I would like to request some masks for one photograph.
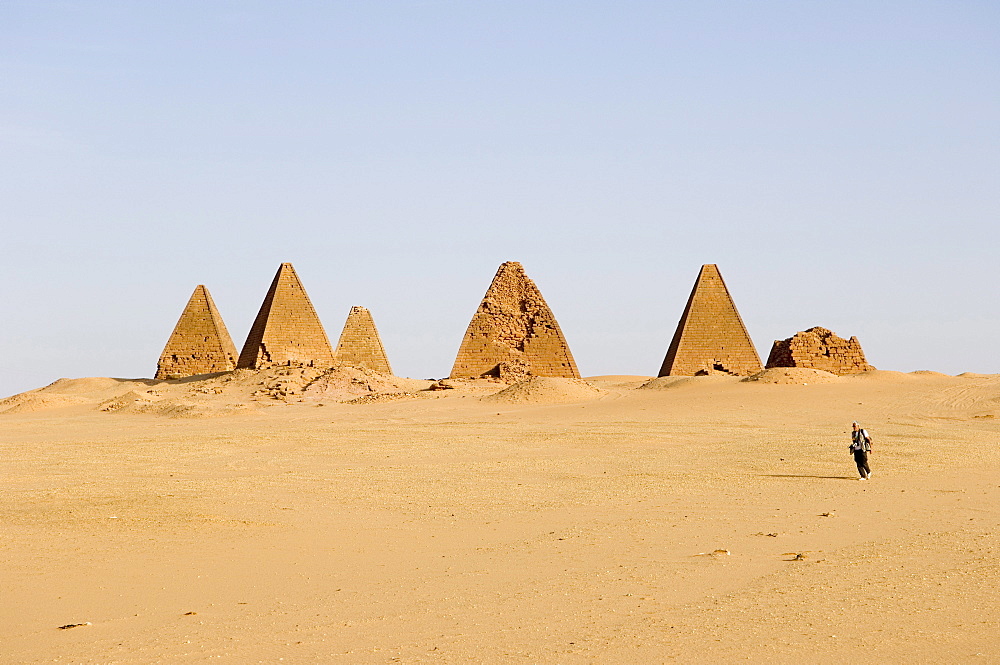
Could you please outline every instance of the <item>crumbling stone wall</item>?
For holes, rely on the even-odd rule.
[[[839,375],[858,373],[876,369],[867,363],[864,353],[857,338],[853,336],[847,341],[826,328],[814,327],[783,340],[774,341],[765,367],[802,367],[823,370]]]
[[[195,375],[229,371],[235,368],[237,361],[236,348],[208,290],[204,285],[198,285],[194,290],[160,356],[154,378],[159,379],[181,378]]]
[[[506,380],[518,377],[537,376],[567,378],[581,378],[567,343],[553,314],[533,281],[527,277],[521,264],[516,262],[505,262],[499,268],[465,334],[450,376],[454,378],[493,376]]]
[[[256,369],[279,366],[302,366],[328,368],[334,364],[334,353],[324,329],[291,263],[283,263],[278,269],[240,354],[238,367]]]
[[[335,355],[335,361],[359,367],[364,367],[383,374],[391,375],[392,371],[380,337],[369,310],[359,306],[353,306],[350,311],[338,343]]]
[[[752,375],[762,370],[759,356],[716,265],[707,263],[701,269],[660,370],[659,376],[710,374],[721,372],[736,375]]]

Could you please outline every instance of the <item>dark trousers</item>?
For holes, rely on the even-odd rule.
[[[870,469],[868,463],[868,454],[863,451],[854,451],[853,454],[860,476],[866,478],[870,473]]]

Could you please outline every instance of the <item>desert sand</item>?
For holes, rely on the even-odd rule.
[[[7,663],[861,663],[1000,662],[1000,417],[1000,375],[879,372],[839,377],[811,370],[773,372],[750,382],[727,376],[668,378],[605,376],[580,381],[552,379],[509,387],[485,381],[451,382],[452,389],[426,390],[432,382],[390,378],[347,368],[329,374],[307,371],[233,373],[172,381],[95,378],[69,380],[0,401],[0,552],[0,661]],[[871,481],[859,481],[848,450],[850,421],[859,420],[874,437]]]

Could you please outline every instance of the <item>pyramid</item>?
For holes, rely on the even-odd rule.
[[[392,371],[378,332],[368,308],[353,306],[349,313],[338,343],[335,356],[336,361],[355,366],[362,367],[387,375],[391,375]]]
[[[530,375],[547,377],[580,378],[576,364],[555,317],[532,280],[527,277],[521,264],[516,262],[505,262],[499,268],[477,311],[470,322],[451,373],[452,378],[495,376],[508,380],[518,380]]]
[[[802,367],[823,370],[839,375],[852,374],[875,370],[873,366],[869,365],[857,337],[853,336],[848,340],[840,337],[829,330],[821,327],[814,327],[798,333],[791,338],[774,341],[771,351],[766,364],[766,368],[779,367]]]
[[[702,267],[676,330],[658,376],[684,375],[689,376],[701,373],[723,372],[736,375],[752,375],[762,370],[760,359],[719,271],[715,264],[707,264]]]
[[[333,352],[323,327],[291,263],[282,263],[274,278],[239,356],[238,367],[257,369],[282,365],[295,366],[309,366],[325,368],[333,365]]]
[[[155,375],[155,379],[179,378],[201,374],[230,371],[236,367],[237,357],[236,349],[210,294],[205,285],[198,285],[186,305],[160,357]]]

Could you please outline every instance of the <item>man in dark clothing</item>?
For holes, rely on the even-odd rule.
[[[852,442],[850,449],[854,457],[860,476],[860,480],[866,480],[870,478],[871,474],[868,462],[868,456],[871,451],[871,438],[866,430],[862,429],[857,422],[853,422],[852,427]]]

